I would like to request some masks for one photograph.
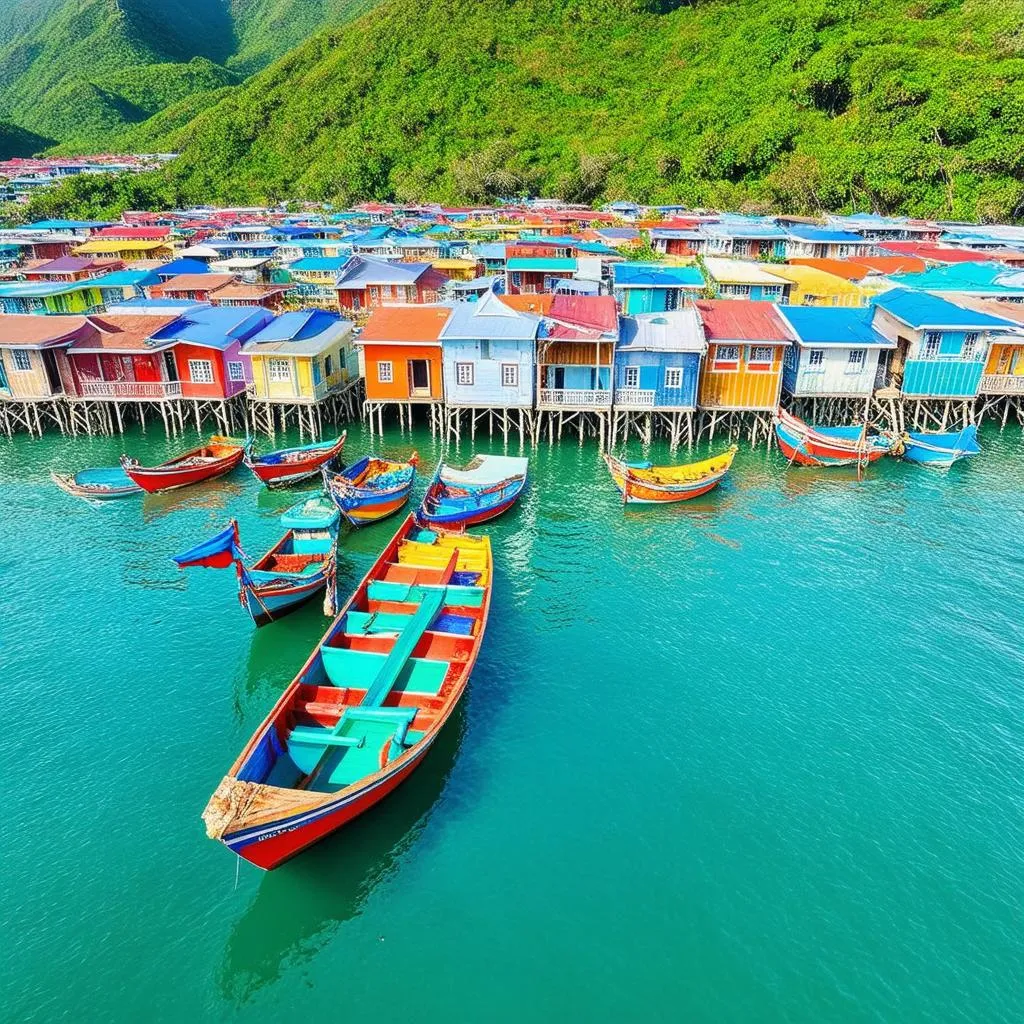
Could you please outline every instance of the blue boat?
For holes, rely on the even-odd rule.
[[[258,627],[282,617],[313,597],[326,587],[325,614],[333,614],[335,575],[335,555],[339,518],[339,512],[321,495],[299,502],[283,514],[280,520],[287,531],[274,547],[255,562],[248,564],[239,543],[238,525],[236,520],[214,537],[173,558],[180,568],[195,566],[223,568],[233,564],[236,568],[239,600]]]
[[[906,433],[903,438],[903,459],[931,468],[948,469],[960,458],[979,454],[981,449],[977,439],[977,426],[970,425],[956,432]]]
[[[88,500],[103,501],[131,496],[142,493],[142,489],[127,475],[121,466],[86,469],[74,474],[59,474],[51,471],[50,477],[56,485],[69,494]]]
[[[326,493],[349,523],[357,527],[378,521],[400,510],[408,500],[415,480],[418,455],[414,452],[406,463],[368,456],[339,471],[324,466],[323,477]]]
[[[462,469],[440,463],[425,496],[418,515],[420,522],[430,527],[451,528],[459,529],[493,519],[510,508],[520,496],[527,483],[528,460],[524,458],[501,456],[482,455],[476,457]]]

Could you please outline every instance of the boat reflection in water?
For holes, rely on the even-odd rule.
[[[143,521],[149,523],[185,509],[205,509],[213,511],[222,511],[244,494],[244,489],[241,483],[234,481],[216,480],[193,486],[186,490],[176,490],[144,495],[142,502]]]
[[[421,840],[430,818],[445,807],[440,798],[456,758],[465,728],[465,710],[461,702],[418,770],[367,814],[363,815],[279,869],[263,876],[254,898],[230,932],[217,980],[223,997],[240,1007],[258,991],[304,962],[312,959],[346,922],[359,916],[376,887],[394,877],[404,856]]]

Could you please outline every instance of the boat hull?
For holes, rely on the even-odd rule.
[[[411,485],[398,494],[375,496],[357,499],[336,500],[336,504],[343,517],[353,526],[360,527],[380,521],[400,511],[408,501],[411,490]]]
[[[455,511],[448,513],[429,513],[422,509],[419,514],[419,518],[425,525],[445,527],[461,527],[477,525],[496,518],[512,508],[522,493],[523,487],[521,486],[513,493],[506,496],[494,505],[471,511]]]
[[[890,451],[891,445],[881,442],[873,436],[863,438],[838,440],[832,439],[792,416],[781,414],[775,420],[774,427],[780,450],[790,463],[805,466],[835,466],[864,465],[876,462]]]
[[[622,496],[624,503],[649,505],[677,503],[695,498],[713,491],[729,473],[736,453],[735,446],[723,454],[701,462],[678,467],[632,466],[606,453],[604,459],[614,483]],[[684,474],[693,477],[686,480]]]
[[[613,480],[627,504],[671,504],[693,499],[714,490],[728,474],[728,468],[712,477],[677,490],[668,491],[652,488],[647,485],[618,477],[613,472]]]
[[[272,870],[366,812],[399,786],[422,762],[433,741],[432,739],[413,752],[407,764],[399,765],[380,780],[355,793],[306,813],[300,813],[250,829],[241,830],[236,833],[225,833],[221,841],[237,855],[263,870]]]
[[[315,575],[303,578],[296,578],[293,586],[263,587],[242,584],[240,588],[240,599],[257,627],[279,620],[297,609],[317,595],[327,584],[327,578],[324,572],[317,572]]]
[[[125,465],[125,472],[136,485],[147,493],[157,493],[187,487],[231,473],[241,463],[244,455],[244,449],[239,448],[237,452],[205,464],[180,467],[173,466],[146,468],[137,466]]]
[[[977,442],[977,432],[974,426],[957,433],[915,434],[904,434],[902,456],[906,460],[925,467],[943,470],[948,469],[962,458],[979,454],[981,450]]]
[[[110,476],[110,481],[103,483],[89,483],[89,474],[98,471],[87,471],[77,474],[59,474],[51,471],[51,480],[64,491],[72,496],[94,501],[107,501],[130,497],[142,493],[142,489],[119,468],[106,471]],[[117,480],[114,474],[123,477],[123,481]]]
[[[269,488],[285,487],[318,475],[322,467],[340,454],[346,439],[346,434],[342,434],[338,441],[329,446],[309,450],[308,457],[299,457],[292,461],[268,461],[282,453],[275,453],[262,457],[251,457],[246,460],[246,465],[260,482]],[[304,456],[302,450],[296,450],[297,455]]]

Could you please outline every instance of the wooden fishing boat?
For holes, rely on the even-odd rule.
[[[125,474],[145,492],[154,493],[187,486],[218,477],[231,471],[241,463],[250,442],[226,437],[213,436],[208,443],[154,467],[144,467],[135,459],[122,454],[120,462]]]
[[[905,433],[902,438],[902,457],[908,461],[931,468],[947,469],[961,458],[979,454],[981,450],[977,437],[977,426],[969,425],[956,432]]]
[[[604,458],[616,486],[622,494],[624,503],[653,504],[684,501],[707,493],[719,485],[728,473],[738,450],[737,446],[732,446],[723,453],[706,460],[677,466],[655,466],[650,463],[627,463],[608,454]]]
[[[833,427],[812,426],[780,407],[773,422],[780,449],[789,462],[809,466],[865,465],[876,461],[893,450],[896,439],[872,430],[869,424]]]
[[[199,566],[222,568],[235,565],[239,600],[258,627],[281,618],[327,588],[326,614],[333,614],[335,575],[335,558],[339,513],[327,499],[317,496],[298,503],[283,514],[280,521],[287,531],[272,549],[254,562],[247,564],[240,546],[239,529],[236,519],[214,537],[173,558],[180,568]]]
[[[393,461],[374,456],[368,456],[339,471],[324,467],[323,476],[326,492],[348,522],[357,527],[378,521],[398,511],[408,501],[415,479],[418,456],[414,451],[407,462]]]
[[[462,528],[495,518],[512,507],[523,491],[527,483],[528,458],[481,455],[475,457],[465,467],[459,468],[440,463],[423,500],[417,517],[427,526],[442,528]]]
[[[334,440],[279,450],[260,455],[253,455],[249,450],[244,457],[244,463],[262,483],[271,488],[286,486],[309,478],[318,474],[322,466],[339,456],[346,440],[347,432],[343,433]]]
[[[420,764],[462,696],[479,651],[488,616],[492,578],[489,538],[441,534],[420,529],[409,515],[342,610],[313,653],[255,733],[213,795],[203,814],[208,835],[258,867],[270,870],[360,815],[400,784]]]
[[[59,474],[51,471],[51,480],[64,491],[76,497],[96,501],[103,501],[122,498],[142,493],[142,489],[127,475],[121,467],[102,467],[83,470],[73,474]]]

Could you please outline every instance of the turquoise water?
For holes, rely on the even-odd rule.
[[[167,558],[237,516],[250,555],[268,547],[279,533],[275,515],[297,496],[261,493],[245,472],[189,491],[93,508],[54,489],[46,472],[112,463],[122,449],[157,458],[177,447],[161,438],[0,440],[0,710],[6,725],[0,767],[5,816],[2,838],[0,1016],[13,1021],[410,1020],[434,1022],[551,1020],[732,1022],[1019,1021],[1024,1018],[1024,796],[1024,588],[1020,585],[1024,460],[1021,432],[983,431],[984,456],[945,475],[888,462],[859,484],[853,472],[786,470],[779,455],[742,450],[726,488],[683,507],[623,511],[591,444],[566,443],[531,454],[532,487],[518,509],[492,527],[497,575],[490,627],[466,700],[418,774],[367,816],[278,871],[265,876],[206,839],[199,815],[225,770],[326,626],[317,604],[256,632],[237,604],[230,572],[178,571]],[[341,579],[350,590],[398,524],[389,522],[343,538]],[[386,448],[397,455],[418,447],[429,474],[438,452],[428,435],[391,433]],[[370,450],[358,427],[350,432],[350,458]]]

